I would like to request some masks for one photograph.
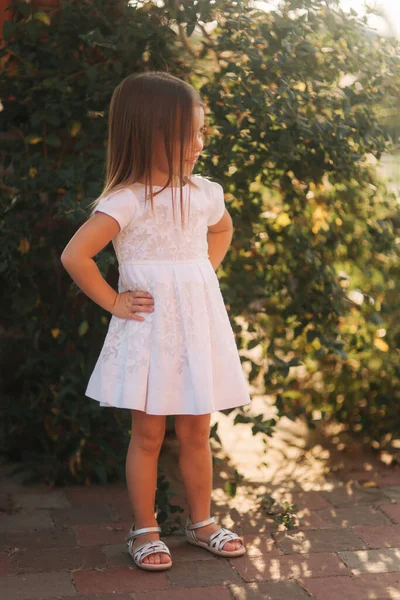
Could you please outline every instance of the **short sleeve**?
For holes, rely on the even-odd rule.
[[[124,188],[111,193],[101,198],[93,211],[93,214],[98,211],[105,213],[114,218],[118,223],[120,227],[120,232],[131,222],[136,212],[136,203],[134,194],[129,188]]]
[[[215,182],[209,181],[211,194],[211,205],[207,225],[210,226],[216,224],[223,217],[225,210],[224,192],[222,187],[219,183]]]

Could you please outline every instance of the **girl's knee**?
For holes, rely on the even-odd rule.
[[[210,414],[203,415],[175,415],[175,432],[180,444],[188,444],[192,446],[196,445],[197,446],[209,443],[210,431]]]
[[[131,439],[143,449],[150,450],[158,450],[161,446],[165,436],[166,426],[166,417],[162,415],[149,415],[143,411],[133,410],[132,408],[131,413],[132,418]]]

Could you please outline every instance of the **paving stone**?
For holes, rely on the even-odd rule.
[[[45,573],[25,574],[8,577],[0,577],[0,588],[2,596],[5,600],[32,600],[41,599],[47,597],[64,596],[76,598],[77,593],[72,581],[70,573],[56,572],[47,572]]]
[[[389,471],[382,472],[377,478],[377,482],[380,487],[390,486],[395,485],[400,486],[400,468],[399,466]]]
[[[89,568],[106,565],[106,558],[100,548],[71,548],[58,548],[36,549],[32,553],[32,549],[22,550],[13,554],[13,559],[19,573],[29,573],[49,571],[60,571],[70,569]]]
[[[70,507],[71,505],[65,494],[61,491],[55,490],[41,493],[35,493],[24,491],[12,494],[16,505],[20,507],[25,511],[33,511],[37,509],[64,508]]]
[[[46,598],[42,598],[39,600],[133,600],[136,598],[130,593],[113,593],[109,594],[97,594],[83,595],[77,594],[79,595],[71,597],[71,596],[66,597],[66,596],[62,597],[58,596],[53,596]]]
[[[379,471],[375,470],[350,469],[344,471],[340,473],[340,478],[345,481],[356,481],[360,482],[373,481],[375,482],[379,476]]]
[[[374,482],[377,486],[381,488],[400,485],[400,468],[398,467],[394,469],[392,468],[385,469],[383,472],[380,468],[369,472],[364,470],[365,477],[362,476],[362,472],[356,471],[352,478],[361,482],[364,481],[370,481]],[[346,479],[350,479],[351,472],[350,474]]]
[[[118,544],[102,546],[101,549],[106,558],[107,565],[110,567],[130,567],[134,565],[133,558],[129,555],[127,547],[125,543],[121,544]]]
[[[11,514],[12,512],[14,503],[13,498],[11,493],[4,492],[0,493],[0,513],[7,513]]]
[[[131,524],[130,522],[108,522],[110,523],[91,525],[76,525],[71,527],[75,533],[78,545],[83,546],[95,546],[122,543],[124,542],[124,538],[129,532]]]
[[[109,511],[111,520],[128,522],[132,523],[134,519],[126,485],[117,483],[118,484],[108,484],[105,486],[96,484],[89,487],[83,486],[67,486],[64,491],[68,499],[74,507],[80,509],[84,507],[90,509],[105,508]]]
[[[54,522],[55,526],[86,525],[108,523],[113,520],[110,508],[105,505],[94,506],[90,507],[85,505],[81,507],[73,507],[65,509],[59,509],[51,510],[50,514]]]
[[[354,574],[367,573],[400,572],[400,548],[386,548],[384,549],[368,550],[352,552],[339,552],[338,555],[348,567],[352,569]]]
[[[186,588],[225,585],[229,583],[240,583],[241,579],[231,567],[228,559],[221,557],[213,557],[212,561],[206,560],[174,563],[173,567],[166,572],[168,579],[173,586],[177,588]],[[231,559],[232,563],[239,558]]]
[[[31,530],[48,529],[52,528],[53,524],[50,514],[46,509],[42,511],[38,511],[31,514],[16,513],[11,515],[6,514],[1,516],[1,526],[2,536],[6,533],[23,532]]]
[[[0,539],[0,545],[1,549],[28,548],[37,549],[37,548],[56,547],[72,547],[77,545],[75,534],[71,529],[63,528],[53,529],[45,529],[32,532],[4,533],[2,532]]]
[[[396,523],[400,523],[400,503],[393,503],[391,504],[381,504],[380,507],[381,510],[390,517],[391,520]]]
[[[126,484],[110,484],[104,485],[93,484],[89,486],[80,485],[72,486],[63,486],[62,490],[72,506],[82,507],[83,506],[92,506],[110,504],[115,504],[119,502],[125,502],[129,499]]]
[[[330,508],[318,511],[318,515],[324,520],[332,523],[340,527],[349,527],[361,525],[374,526],[390,524],[390,519],[382,513],[379,509],[375,509],[370,506],[359,506],[355,507]]]
[[[270,581],[272,582],[260,583],[250,583],[246,585],[241,585],[231,584],[228,586],[234,599],[235,600],[309,600],[309,596],[300,586],[297,582],[291,581]]]
[[[387,526],[369,527],[354,527],[353,529],[356,534],[368,544],[369,548],[389,548],[400,547],[400,524],[396,525],[392,524]]]
[[[399,573],[382,573],[378,574],[363,574],[358,576],[340,577],[331,577],[316,579],[306,579],[299,581],[311,596],[312,600],[400,600],[400,578]]]
[[[328,521],[320,516],[319,511],[309,511],[308,509],[304,509],[297,512],[296,517],[296,523],[299,529],[319,529],[332,528],[336,527],[336,524]]]
[[[281,502],[286,500],[287,501],[298,506],[298,509],[308,508],[311,511],[319,510],[332,507],[329,501],[319,492],[315,491],[298,492],[292,491],[294,492],[286,492],[280,497],[279,501]]]
[[[134,520],[131,506],[128,500],[124,502],[120,502],[110,503],[107,506],[110,513],[111,519],[115,521],[129,521],[133,522]]]
[[[212,560],[215,558],[213,554],[202,548],[189,544],[184,536],[167,536],[162,538],[162,539],[171,551],[172,559],[174,563],[183,561]]]
[[[278,547],[286,554],[306,553],[329,552],[333,552],[349,550],[367,549],[367,545],[361,539],[348,529],[322,529],[320,530],[308,530],[293,532],[282,531],[274,534]]]
[[[16,570],[13,562],[11,557],[5,552],[0,552],[0,576],[5,576],[14,575],[16,574]]]
[[[33,483],[25,484],[23,482],[27,476],[27,472],[25,472],[10,476],[7,474],[1,475],[0,473],[0,478],[2,482],[2,491],[5,492],[11,493],[11,494],[23,492],[32,493],[45,493],[49,491],[49,486],[45,484],[38,483],[32,484]],[[20,463],[16,463],[10,466],[10,470],[17,466],[21,466]],[[32,470],[30,474],[33,474]]]
[[[243,556],[236,559],[232,560],[232,564],[239,573],[243,580],[247,582],[273,580],[298,579],[301,577],[312,577],[324,575],[341,575],[349,571],[335,553],[320,552],[315,554],[285,555],[277,557],[271,557],[267,555],[252,557]]]
[[[246,513],[248,514],[241,515],[239,519],[235,523],[235,528],[231,530],[233,530],[239,534],[237,535],[266,533],[276,531],[278,530],[280,525],[272,518],[263,516],[258,513],[254,514]]]
[[[121,568],[81,570],[72,572],[71,575],[75,584],[76,588],[80,594],[109,594],[125,592],[133,592],[147,590],[167,589],[168,585],[168,581],[165,574],[168,571],[152,572],[141,569],[134,565],[131,567]]]
[[[385,495],[389,497],[392,500],[398,502],[400,501],[400,485],[396,486],[393,486],[385,488],[384,491]]]
[[[337,486],[330,491],[321,491],[322,496],[331,503],[335,507],[353,506],[357,504],[372,504],[387,503],[388,498],[387,491],[392,488],[386,488],[382,490],[375,488],[363,488],[356,484],[348,484],[348,483],[341,486]]]
[[[162,590],[147,592],[137,592],[135,595],[135,600],[188,600],[188,596],[190,593],[190,600],[210,600],[231,600],[231,596],[229,592],[225,587],[219,586],[208,586],[210,587],[191,588],[189,594],[187,589],[174,589]]]
[[[268,533],[269,534],[244,534],[243,538],[246,549],[246,556],[257,556],[262,555],[275,556],[279,556],[282,554],[277,547],[275,541],[272,536]]]

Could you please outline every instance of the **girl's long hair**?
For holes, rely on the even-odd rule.
[[[180,191],[180,210],[182,224],[183,208],[183,184],[197,186],[192,179],[183,175],[187,144],[194,138],[193,115],[195,106],[206,107],[195,87],[168,73],[160,71],[148,71],[127,76],[115,89],[110,102],[105,184],[100,195],[90,206],[94,210],[101,199],[112,191],[131,186],[140,179],[144,183],[146,200],[148,189],[152,208],[154,212],[153,198],[173,182],[173,153],[178,143],[179,155],[179,174],[177,174]],[[169,171],[168,180],[162,189],[153,193],[152,174],[155,143],[159,134],[164,142]],[[173,198],[173,210],[175,215],[174,196]]]

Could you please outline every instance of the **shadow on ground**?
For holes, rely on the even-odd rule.
[[[226,600],[344,600],[400,600],[400,468],[383,465],[374,453],[355,447],[340,450],[334,436],[327,438],[321,428],[312,433],[301,423],[282,418],[275,436],[265,442],[260,435],[253,437],[247,425],[233,425],[234,414],[213,413],[213,422],[217,421],[222,448],[212,442],[215,459],[211,512],[219,525],[231,529],[244,537],[247,553],[242,557],[230,559],[217,557],[186,542],[181,528],[163,538],[171,550],[173,565],[169,571],[155,573],[141,570],[134,565],[123,540],[133,521],[125,484],[82,486],[65,486],[50,490],[41,485],[22,486],[20,476],[11,478],[7,476],[13,465],[4,461],[0,468],[2,483],[0,495],[0,589],[5,600],[184,600]],[[179,470],[179,443],[170,433],[165,439],[159,463],[175,491],[174,501],[182,507],[181,520],[183,525],[187,512],[184,489]],[[279,520],[279,510],[272,516],[264,501],[269,498],[275,499],[275,511],[287,501],[292,508],[293,528],[287,529]],[[251,408],[258,412],[271,410],[267,397],[258,397]],[[236,496],[228,493],[237,481]]]

